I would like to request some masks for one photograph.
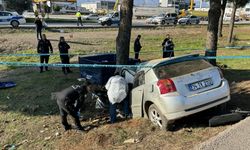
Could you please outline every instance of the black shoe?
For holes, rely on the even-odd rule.
[[[72,129],[72,126],[70,125],[66,125],[68,126],[64,126],[65,131]]]
[[[40,73],[44,72],[42,71],[44,70],[40,70]]]
[[[84,131],[84,128],[82,126],[78,126],[77,125],[76,130],[83,131]]]
[[[68,71],[66,72],[68,73],[74,73],[70,70]]]

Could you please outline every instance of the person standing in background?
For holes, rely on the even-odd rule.
[[[169,34],[167,34],[167,35],[163,42],[162,41],[163,54],[163,58],[172,57],[174,57],[174,44],[172,40],[173,39],[171,39]]]
[[[141,36],[142,35],[138,35],[136,39],[135,38],[134,47],[135,59],[139,59],[139,53],[142,47],[140,42]]]
[[[77,25],[78,27],[80,22],[81,26],[83,26],[82,21],[80,10],[78,10],[76,14],[77,20]]]
[[[70,64],[69,58],[70,60],[68,53],[68,49],[69,51],[70,47],[66,42],[64,37],[60,37],[59,43],[58,46],[60,54],[60,56],[62,64]],[[62,70],[64,74],[71,73],[72,73],[72,72],[69,67],[62,67]]]
[[[34,24],[35,22],[37,35],[37,40],[39,40],[39,35],[41,40],[42,38],[42,32],[43,24],[40,18],[37,16],[37,19],[36,17]]]
[[[44,35],[43,33],[42,38],[43,39],[39,40],[37,48],[37,51],[40,55],[40,63],[43,64],[45,62],[47,65],[49,61],[49,50],[52,54],[53,53],[53,49],[51,44],[49,40],[47,39],[45,33]],[[40,73],[44,72],[43,71],[43,66],[40,66]],[[49,71],[48,68],[48,66],[45,66],[45,70],[48,71]]]

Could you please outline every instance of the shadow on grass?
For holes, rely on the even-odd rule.
[[[95,44],[85,42],[71,41],[67,41],[67,43],[77,44],[84,45],[93,45]],[[50,41],[58,41],[59,43],[59,40],[55,39],[50,39]]]

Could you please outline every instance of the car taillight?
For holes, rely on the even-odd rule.
[[[222,80],[224,77],[222,71],[219,67],[218,69],[219,73]]]
[[[174,92],[176,91],[176,88],[174,82],[170,79],[162,79],[157,82],[157,86],[159,87],[161,95],[162,94],[164,94]]]

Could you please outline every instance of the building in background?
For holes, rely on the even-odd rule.
[[[90,11],[95,13],[99,11],[107,11],[105,12],[111,11],[113,10],[115,5],[115,1],[99,0],[97,1],[91,1],[82,3],[78,3],[80,7],[85,8]]]

